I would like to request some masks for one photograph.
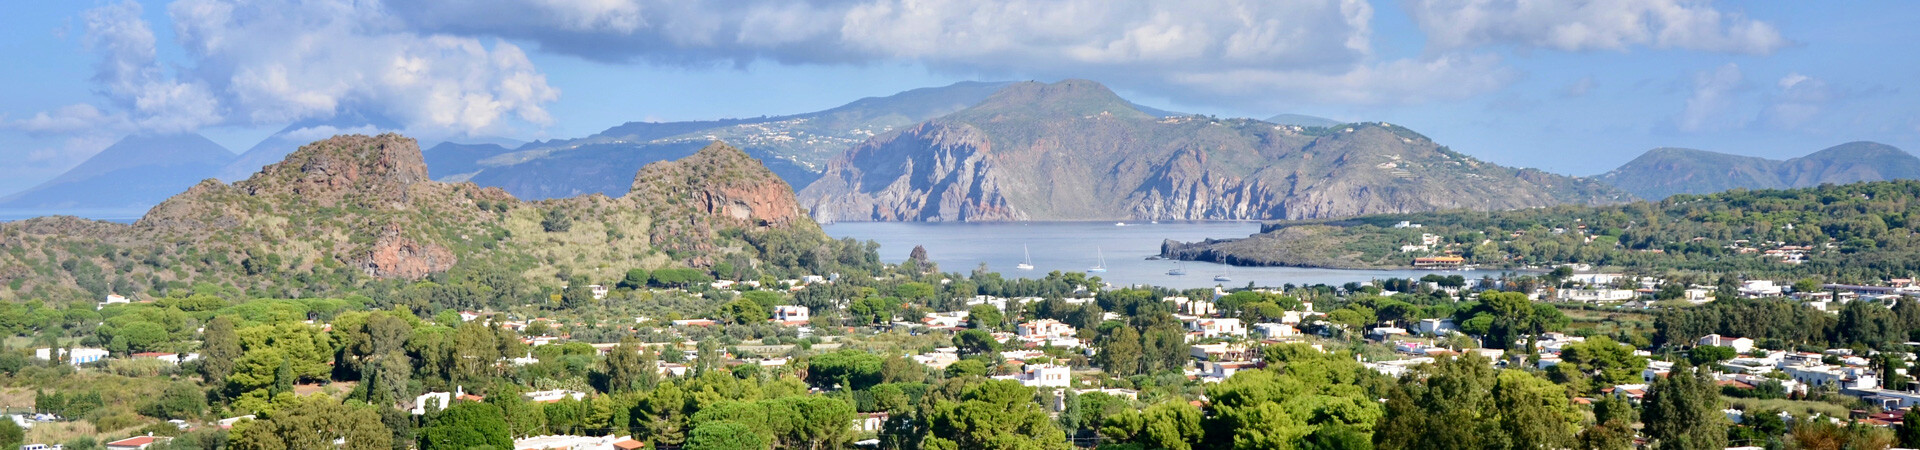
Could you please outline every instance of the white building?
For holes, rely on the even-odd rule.
[[[514,440],[514,450],[634,450],[640,448],[642,443],[627,436],[609,436],[597,437],[566,435],[548,435],[527,437]]]
[[[1415,323],[1412,331],[1417,334],[1424,335],[1440,335],[1460,332],[1453,319],[1449,318],[1440,318],[1438,319],[1422,319]]]
[[[1254,325],[1255,333],[1262,338],[1267,339],[1276,339],[1297,336],[1300,332],[1292,326],[1280,323],[1259,323]]]
[[[93,348],[83,348],[61,349],[40,348],[35,350],[35,358],[42,360],[52,360],[55,354],[65,357],[68,363],[74,365],[79,365],[103,360],[107,358],[109,354],[108,350]]]
[[[782,305],[774,307],[772,321],[792,324],[795,323],[806,323],[810,321],[810,311],[808,307],[795,305]]]
[[[998,379],[1019,381],[1024,385],[1030,387],[1071,387],[1071,373],[1068,367],[1051,364],[1030,364],[1023,367],[1022,373],[1012,375],[992,377]]]
[[[1560,299],[1569,302],[1584,302],[1589,303],[1623,301],[1632,300],[1636,295],[1635,291],[1626,289],[1565,289],[1560,292]]]
[[[555,402],[567,398],[571,398],[574,400],[583,400],[587,394],[583,392],[560,389],[555,390],[539,391],[532,391],[521,394],[532,402],[538,403]]]
[[[1751,297],[1769,297],[1780,296],[1783,292],[1783,287],[1776,285],[1772,280],[1748,280],[1739,289],[1739,293],[1744,296]]]
[[[1190,331],[1198,332],[1202,338],[1245,337],[1246,331],[1240,320],[1231,318],[1208,318],[1193,321],[1190,325]]]
[[[1710,334],[1697,340],[1696,345],[1705,346],[1710,346],[1729,347],[1734,349],[1736,353],[1744,355],[1751,351],[1754,345],[1754,340],[1747,338],[1729,338],[1714,334]]]
[[[1041,339],[1073,337],[1078,331],[1073,327],[1053,319],[1040,319],[1019,324],[1016,328],[1016,334],[1024,340],[1037,340]]]
[[[1202,371],[1200,375],[1203,382],[1222,382],[1240,371],[1258,369],[1257,363],[1247,361],[1209,362],[1202,363]]]

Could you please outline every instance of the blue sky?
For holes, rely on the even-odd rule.
[[[237,152],[293,122],[355,111],[393,118],[425,141],[500,136],[521,140],[583,136],[626,121],[704,119],[811,112],[866,97],[965,80],[1094,79],[1143,104],[1179,111],[1248,118],[1293,113],[1401,124],[1481,159],[1578,175],[1602,173],[1653,147],[1678,146],[1781,159],[1860,139],[1920,149],[1920,97],[1910,85],[1920,77],[1914,2],[1716,2],[1685,0],[1522,1],[1518,0],[1309,0],[1156,2],[1113,0],[739,0],[708,2],[673,0],[155,0],[147,1],[19,2],[0,18],[0,49],[11,63],[0,68],[0,193],[18,191],[56,175],[129,133],[198,131]]]

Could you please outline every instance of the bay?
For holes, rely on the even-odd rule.
[[[1154,285],[1181,289],[1214,287],[1267,286],[1325,284],[1333,285],[1393,278],[1416,278],[1432,273],[1478,278],[1499,273],[1491,271],[1357,270],[1284,267],[1243,267],[1212,263],[1146,259],[1159,253],[1163,240],[1196,241],[1205,239],[1244,238],[1259,231],[1259,222],[1199,222],[1128,223],[1121,227],[1112,222],[1022,222],[986,223],[844,222],[822,226],[830,237],[877,241],[883,261],[904,262],[915,245],[926,247],[930,258],[944,271],[967,273],[984,263],[988,269],[1008,277],[1041,278],[1051,271],[1083,272],[1099,263],[1099,256],[1104,254],[1107,272],[1091,274],[1115,285]],[[1018,270],[1014,267],[1022,261],[1023,245],[1031,254],[1034,270]],[[1169,270],[1184,266],[1186,276],[1168,275]],[[1214,281],[1215,276],[1225,274],[1232,280],[1228,282]]]

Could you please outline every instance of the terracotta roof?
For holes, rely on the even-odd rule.
[[[612,444],[615,448],[623,450],[636,450],[643,447],[645,443],[632,439],[626,439]]]
[[[139,446],[151,444],[155,442],[156,438],[152,436],[137,436],[135,437],[110,442],[105,445],[110,446]]]

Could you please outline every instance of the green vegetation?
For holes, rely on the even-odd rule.
[[[1340,267],[1404,267],[1416,256],[1453,253],[1469,264],[1484,267],[1512,267],[1583,263],[1657,274],[1675,270],[1696,272],[1793,275],[1837,282],[1868,282],[1920,272],[1920,239],[1909,233],[1911,217],[1920,216],[1920,181],[1900,180],[1785,190],[1739,190],[1707,195],[1679,195],[1659,201],[1612,206],[1563,206],[1495,212],[1460,211],[1418,214],[1366,216],[1340,220],[1271,222],[1254,238],[1208,244],[1171,245],[1168,256],[1228,261],[1251,265],[1324,265]],[[1401,246],[1422,244],[1423,235],[1435,236],[1439,242],[1423,251],[1401,252]],[[1393,226],[1402,221],[1423,225],[1417,229]],[[1805,259],[1801,264],[1786,262],[1793,254]]]

